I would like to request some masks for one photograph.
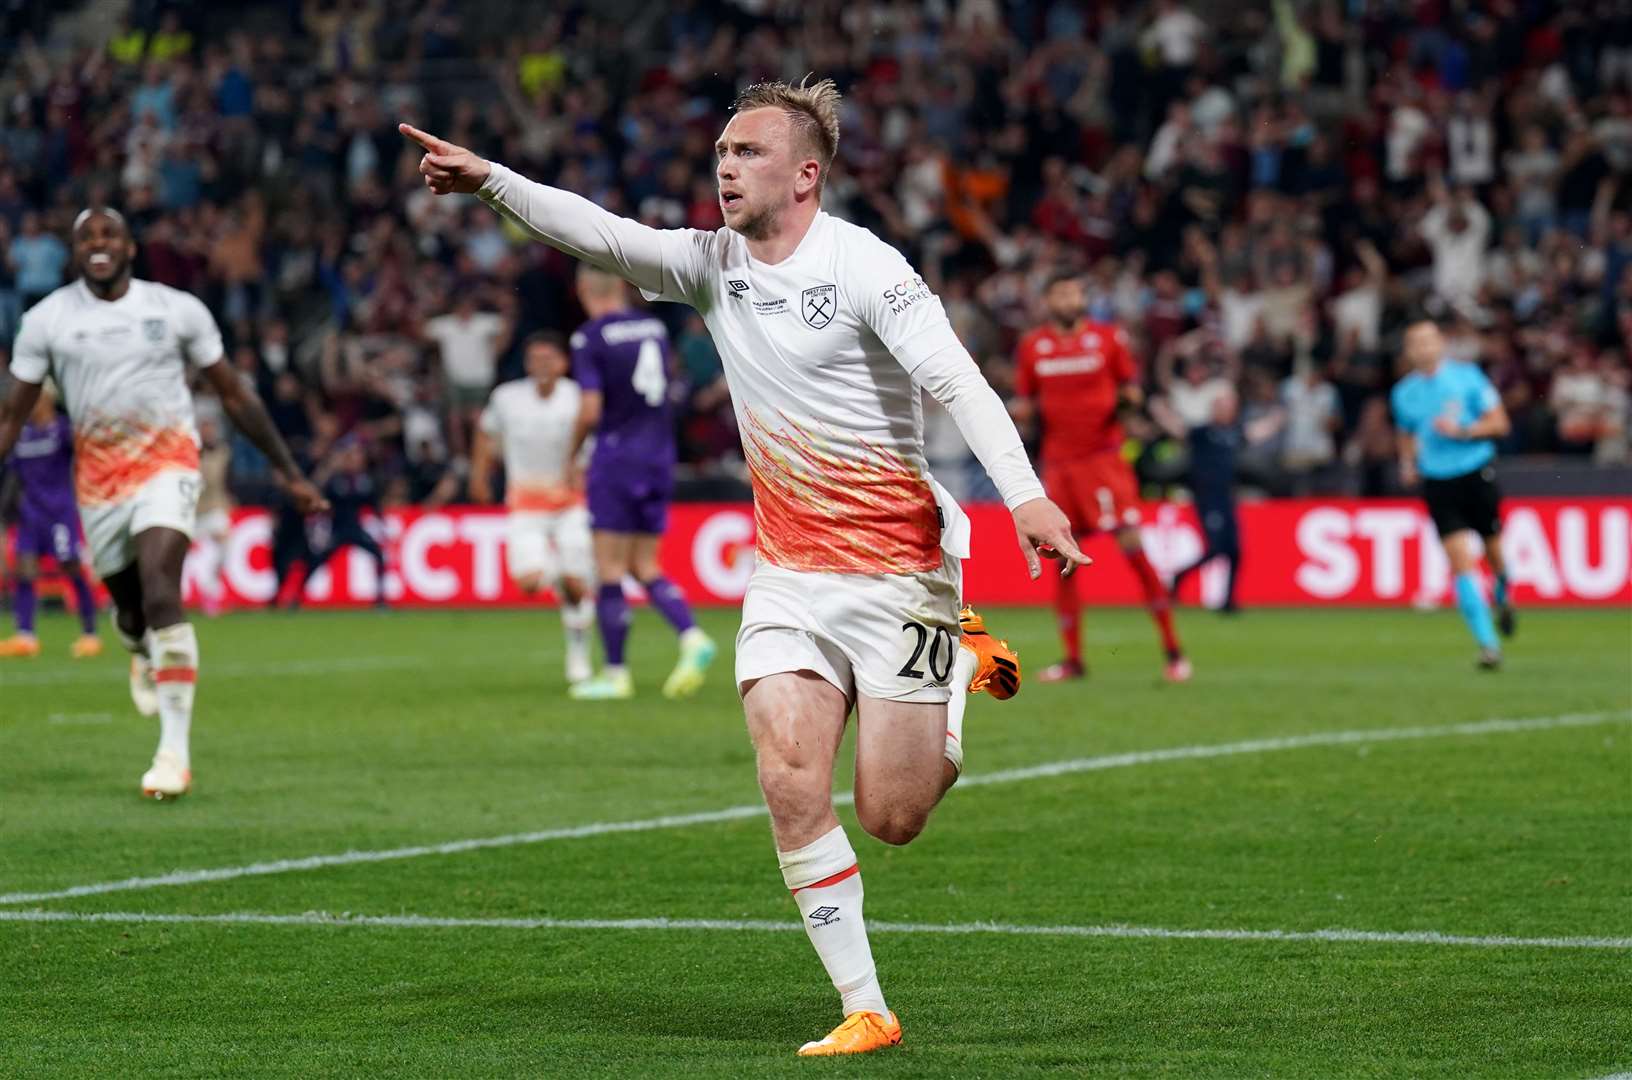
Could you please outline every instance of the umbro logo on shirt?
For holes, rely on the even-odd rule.
[[[734,279],[726,281],[732,297],[740,297],[749,290],[749,284],[741,280]]]
[[[837,918],[840,909],[835,906],[825,905],[812,910],[808,917],[813,925],[819,927],[826,926],[841,920]]]

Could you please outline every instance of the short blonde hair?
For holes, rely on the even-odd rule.
[[[809,75],[798,85],[782,82],[766,82],[750,85],[739,93],[733,105],[734,113],[768,107],[782,110],[794,134],[821,166],[818,189],[824,184],[837,150],[840,135],[838,109],[841,94],[832,79],[823,79],[808,86]]]

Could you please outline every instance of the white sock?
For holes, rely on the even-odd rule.
[[[963,720],[969,696],[968,686],[978,670],[979,660],[972,650],[959,646],[956,651],[957,657],[950,683],[951,695],[948,702],[947,717],[947,732],[944,756],[952,765],[957,774],[961,776],[964,761],[963,734]]]
[[[841,998],[845,1017],[862,1010],[889,1015],[878,981],[863,918],[863,889],[856,858],[842,827],[837,827],[815,841],[792,852],[778,852],[779,865],[799,910],[808,935]]]
[[[190,762],[189,739],[195,691],[198,662],[198,645],[193,627],[187,623],[180,623],[151,632],[155,683],[158,695],[161,726],[159,751],[176,754],[186,768]]]
[[[563,601],[560,605],[560,612],[563,625],[569,632],[585,633],[594,625],[595,615],[595,608],[593,600],[587,597],[582,597],[576,602]]]

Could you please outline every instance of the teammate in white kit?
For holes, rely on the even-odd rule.
[[[477,502],[490,502],[495,439],[499,445],[506,476],[506,503],[509,510],[506,555],[511,578],[529,595],[549,584],[557,590],[566,638],[566,680],[576,685],[593,674],[588,635],[594,621],[592,547],[588,514],[571,451],[582,398],[578,384],[565,376],[569,363],[566,342],[559,334],[543,330],[530,336],[524,344],[524,364],[529,376],[496,386],[480,418],[472,457],[471,494]]]
[[[827,1037],[800,1048],[807,1055],[865,1052],[900,1042],[901,1030],[880,989],[866,935],[858,863],[830,802],[833,768],[849,710],[857,707],[855,810],[864,830],[890,844],[910,842],[958,775],[962,754],[948,704],[959,641],[960,557],[967,555],[968,521],[926,472],[919,386],[945,406],[1009,505],[1033,579],[1040,573],[1039,552],[1086,564],[1062,512],[1046,498],[1008,413],[952,330],[940,303],[901,255],[865,230],[822,214],[819,197],[838,143],[837,90],[826,80],[810,88],[767,83],[744,90],[717,145],[717,180],[726,228],[713,232],[653,229],[608,213],[576,195],[536,183],[405,124],[401,130],[427,151],[420,168],[433,192],[473,192],[546,243],[634,283],[649,297],[690,303],[702,314],[722,357],[753,478],[759,562],[745,598],[736,672],[783,872],[814,946],[841,995],[845,1021]]]
[[[121,640],[132,653],[131,693],[140,713],[160,716],[161,738],[153,763],[140,782],[144,796],[163,798],[183,795],[191,784],[189,737],[199,652],[194,631],[183,617],[180,577],[194,527],[200,487],[199,446],[188,383],[188,363],[202,370],[234,423],[266,454],[278,479],[304,513],[326,508],[321,494],[302,476],[256,393],[222,361],[222,338],[208,309],[192,295],[130,276],[136,246],[123,217],[109,208],[82,211],[72,227],[74,260],[80,279],[49,294],[25,314],[13,347],[13,385],[0,413],[0,459],[12,448],[47,376],[55,379],[74,427],[76,496],[95,570],[116,604],[115,621]]]

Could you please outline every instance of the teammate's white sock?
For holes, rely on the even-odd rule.
[[[579,647],[588,647],[588,633],[594,624],[595,610],[593,601],[588,598],[582,598],[575,603],[564,602],[560,603],[560,616],[565,633],[570,646]]]
[[[862,1010],[889,1015],[878,981],[863,918],[863,888],[856,857],[842,827],[837,827],[815,841],[794,851],[778,852],[778,859],[786,885],[791,890],[808,935],[841,998],[845,1017]]]
[[[563,602],[560,606],[561,617],[564,628],[573,633],[583,634],[593,626],[595,617],[595,608],[593,600],[587,597],[582,597],[576,602]]]
[[[957,657],[950,683],[951,695],[948,702],[947,715],[947,732],[944,755],[957,774],[961,776],[964,761],[963,734],[963,720],[969,696],[968,688],[978,669],[979,659],[971,650],[960,646],[956,650]]]
[[[190,762],[189,740],[198,665],[198,647],[194,629],[189,623],[180,623],[151,632],[155,683],[157,688],[161,726],[159,750],[176,754],[185,766]]]

